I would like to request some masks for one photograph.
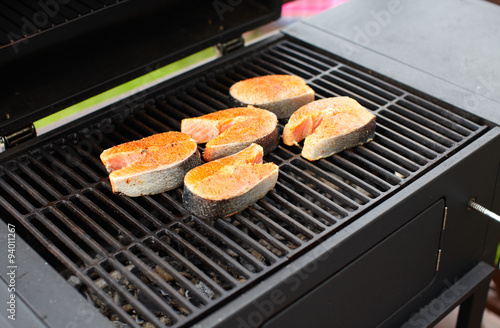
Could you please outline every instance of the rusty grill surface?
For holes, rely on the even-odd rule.
[[[0,167],[0,216],[5,222],[19,222],[18,233],[29,243],[63,276],[91,302],[113,321],[120,321],[132,327],[182,326],[190,324],[208,310],[222,304],[351,222],[364,212],[415,179],[479,135],[487,128],[423,97],[292,41],[283,39],[237,59],[207,68],[199,78],[186,80],[178,85],[159,91],[130,109],[126,102],[111,108],[106,117],[59,135],[3,162]],[[253,206],[239,214],[210,224],[191,215],[182,205],[182,189],[157,195],[132,198],[112,194],[105,168],[98,158],[102,151],[117,144],[168,130],[180,130],[180,120],[226,108],[228,89],[234,82],[254,76],[277,73],[294,74],[304,78],[320,98],[347,94],[377,115],[376,137],[373,142],[315,162],[310,162],[300,157],[301,148],[281,145],[263,160],[280,165],[279,180],[274,190]]]

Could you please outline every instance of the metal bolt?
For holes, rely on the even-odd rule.
[[[469,207],[495,220],[500,223],[500,216],[497,214],[487,209],[479,204],[475,202],[475,198],[472,198],[469,203]]]

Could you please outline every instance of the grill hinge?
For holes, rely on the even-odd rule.
[[[443,221],[442,230],[445,230],[446,226],[447,217],[448,209],[447,207],[444,208],[444,212]]]
[[[0,152],[4,152],[7,149],[15,145],[36,137],[37,133],[35,128],[33,124],[5,136],[0,136]]]
[[[436,266],[436,270],[435,270],[436,272],[439,271],[440,262],[441,254],[442,250],[440,249],[438,250],[437,261]]]
[[[244,47],[245,41],[242,35],[240,35],[240,36],[229,41],[223,43],[219,43],[214,46],[217,55],[219,56],[223,56],[227,54],[235,51]]]

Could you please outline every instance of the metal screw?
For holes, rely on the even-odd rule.
[[[497,214],[487,209],[479,204],[475,202],[475,198],[472,198],[469,203],[469,207],[476,210],[485,215],[497,221],[498,222],[500,222],[500,216]]]

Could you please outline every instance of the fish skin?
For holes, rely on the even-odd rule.
[[[278,123],[276,115],[269,111],[263,109],[252,107],[238,107],[218,111],[213,113],[193,118],[183,119],[181,123],[181,131],[192,136],[199,143],[206,142],[203,158],[207,161],[215,160],[238,152],[244,149],[253,143],[257,143],[263,146],[265,155],[277,147],[279,142]]]
[[[297,76],[289,75],[268,75],[248,79],[237,82],[230,87],[228,101],[230,107],[242,107],[250,105],[256,107],[266,109],[276,114],[279,119],[289,117],[300,107],[310,102],[314,101],[315,94],[314,90],[307,85],[304,80]]]
[[[285,144],[290,146],[297,145],[301,140],[305,139],[301,155],[305,158],[312,161],[328,157],[334,154],[342,151],[368,142],[374,139],[376,123],[376,117],[362,106],[355,100],[348,97],[335,97],[333,98],[327,98],[312,102],[302,107],[293,114],[285,126],[282,137]]]
[[[115,146],[106,150],[101,153],[101,160],[110,174],[109,177],[113,192],[131,197],[156,194],[180,187],[183,183],[184,175],[193,168],[201,164],[200,155],[195,141],[189,136],[180,132],[166,132]]]
[[[183,201],[184,205],[190,212],[199,217],[208,220],[230,216],[245,209],[266,195],[276,184],[280,167],[273,163],[262,164],[263,148],[259,145],[253,144],[238,153],[198,166],[186,174],[184,181],[184,188]]]

